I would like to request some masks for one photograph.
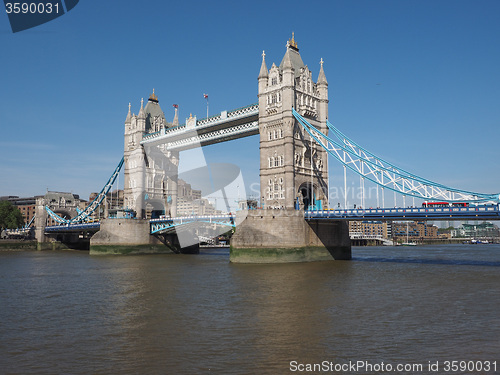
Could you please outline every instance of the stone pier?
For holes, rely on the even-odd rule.
[[[149,220],[141,219],[102,219],[100,226],[100,230],[90,239],[90,255],[97,255],[124,254],[159,254],[176,252],[174,246],[171,246],[161,238],[150,235]]]
[[[270,210],[251,210],[243,223],[238,226],[231,240],[230,261],[236,263],[275,263],[321,261],[330,260],[351,260],[351,248],[347,223],[339,221],[305,221],[303,211],[288,209]]]

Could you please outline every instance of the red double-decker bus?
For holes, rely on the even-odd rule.
[[[428,202],[426,201],[422,203],[422,207],[438,208],[441,207],[469,207],[469,203],[467,202]]]

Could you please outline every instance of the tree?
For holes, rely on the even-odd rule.
[[[24,219],[20,210],[9,201],[0,201],[0,228],[4,228],[14,229],[19,228],[24,225]]]

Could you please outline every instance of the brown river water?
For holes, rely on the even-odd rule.
[[[500,244],[402,247],[375,247],[353,248],[353,261],[265,265],[230,264],[226,249],[204,250],[200,255],[90,256],[85,252],[16,252],[0,251],[0,374],[320,374],[324,373],[347,374],[389,373],[432,374],[500,373]]]

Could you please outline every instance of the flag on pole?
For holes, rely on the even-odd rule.
[[[203,95],[207,102],[207,118],[210,116],[208,116],[209,114],[209,106],[208,95],[204,93]]]
[[[175,108],[178,108],[178,105],[177,104],[173,104],[174,109]]]

